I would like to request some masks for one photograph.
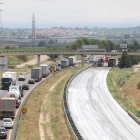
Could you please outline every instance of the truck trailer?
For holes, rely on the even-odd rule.
[[[76,64],[76,57],[72,56],[70,57],[68,57],[69,63],[69,65],[73,65]]]
[[[51,67],[48,65],[42,64],[38,66],[41,67],[42,67],[42,77],[44,78],[48,76],[49,76],[50,72],[49,68]]]
[[[34,67],[36,68],[32,68],[31,73],[31,79],[33,79],[37,82],[41,81],[42,79],[42,67]]]
[[[69,66],[69,60],[67,59],[63,59],[65,60],[61,60],[61,68]]]
[[[1,85],[2,89],[8,89],[10,85],[16,85],[16,77],[17,79],[16,74],[18,73],[14,72],[6,72],[2,74]]]
[[[20,105],[21,101],[21,91],[15,87],[14,86],[9,88],[10,89],[7,95],[8,98],[15,98],[16,100],[16,107],[17,109]]]
[[[116,59],[109,59],[108,62],[108,66],[111,67],[115,66],[116,64]]]
[[[14,98],[9,98],[4,97],[0,98],[0,117],[3,118],[8,118],[6,117],[14,118],[15,117],[16,107],[16,99]]]

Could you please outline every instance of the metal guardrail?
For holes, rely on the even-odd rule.
[[[63,105],[66,117],[67,117],[67,120],[75,136],[78,140],[83,140],[82,136],[81,135],[78,130],[73,121],[70,113],[69,110],[67,102],[67,91],[70,84],[73,78],[81,72],[85,70],[86,69],[90,68],[92,65],[85,67],[81,69],[71,76],[66,83],[63,91]]]

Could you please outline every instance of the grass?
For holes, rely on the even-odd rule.
[[[107,80],[107,84],[109,89],[112,94],[112,95],[118,103],[122,106],[124,110],[128,111],[128,110],[130,111],[138,117],[140,117],[139,113],[138,115],[138,111],[140,108],[140,104],[138,99],[137,101],[137,97],[139,100],[140,96],[140,95],[135,93],[139,93],[139,92],[136,88],[136,84],[137,84],[139,80],[138,80],[140,76],[140,72],[134,73],[133,70],[134,70],[133,68],[129,68],[125,69],[114,68],[108,73]]]
[[[40,140],[39,133],[39,117],[41,112],[43,112],[45,120],[47,114],[50,118],[50,121],[42,124],[45,135],[45,140],[50,140],[50,134],[48,133],[51,128],[51,132],[52,131],[54,139],[61,140],[73,140],[75,139],[71,132],[67,123],[63,109],[62,101],[63,89],[64,86],[66,82],[72,74],[79,70],[79,69],[83,67],[79,64],[78,66],[72,67],[66,70],[56,74],[46,80],[35,89],[30,96],[24,107],[26,107],[28,111],[25,116],[21,115],[18,125],[17,134],[16,140],[24,140],[26,139],[31,140],[36,139]],[[60,78],[64,77],[51,92],[49,91],[52,86],[58,81],[60,80]],[[42,103],[45,98],[46,102],[44,104]],[[32,129],[35,128],[37,129]]]

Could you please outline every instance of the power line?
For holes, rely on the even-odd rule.
[[[0,7],[0,45],[2,49],[3,45],[2,47],[3,41],[3,28],[2,24],[1,11],[4,11],[2,10],[1,9]],[[0,1],[0,4],[4,4],[5,3],[1,3]]]
[[[32,21],[32,47],[36,46],[35,45],[35,17],[33,12]]]

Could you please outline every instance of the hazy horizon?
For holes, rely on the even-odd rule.
[[[35,27],[36,29],[49,28],[58,27],[58,28],[62,27],[66,28],[70,27],[71,28],[77,28],[75,27],[82,28],[86,28],[84,27],[91,28],[96,28],[94,27],[103,28],[109,28],[107,29],[111,28],[109,29],[114,28],[132,28],[140,26],[140,24],[136,23],[113,23],[115,24],[107,23],[91,24],[72,24],[74,25],[66,24],[61,24],[63,25],[54,23],[49,23],[43,24],[45,23],[36,23],[37,21],[35,23]],[[32,29],[32,21],[30,24],[28,23],[21,24],[11,23],[11,25],[5,24],[5,27],[3,24],[3,28],[7,28],[11,29],[16,28],[23,28]],[[48,25],[46,27],[46,24]]]
[[[32,28],[32,17],[34,12],[35,18],[35,27],[38,28],[42,28],[61,27],[59,26],[66,27],[89,27],[87,28],[99,27],[116,28],[121,27],[125,28],[130,27],[136,27],[140,25],[140,9],[138,4],[139,0],[128,1],[124,0],[105,0],[107,1],[99,0],[64,0],[13,0],[15,1],[7,0],[2,0],[1,2],[5,4],[0,4],[0,9],[5,11],[1,11],[1,15],[3,28]]]

